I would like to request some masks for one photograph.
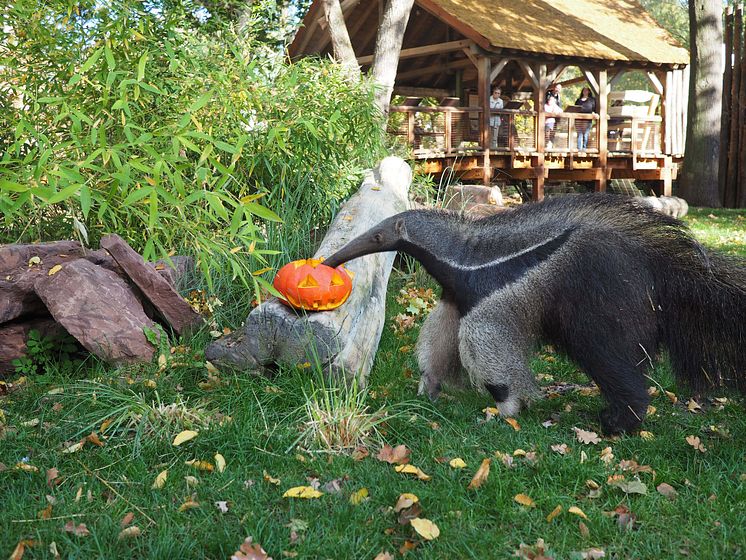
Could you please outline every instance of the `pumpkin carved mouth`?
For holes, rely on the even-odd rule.
[[[278,271],[273,284],[275,288],[283,297],[282,302],[292,308],[316,311],[330,310],[340,306],[348,299],[352,289],[352,273],[341,265],[335,269],[323,264],[323,259],[301,259],[287,264]]]

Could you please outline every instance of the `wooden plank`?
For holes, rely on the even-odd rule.
[[[398,95],[412,97],[428,97],[441,98],[453,96],[453,91],[449,89],[441,88],[415,87],[407,86],[395,86],[393,92],[394,95]]]
[[[483,183],[488,186],[491,178],[491,171],[489,151],[491,144],[490,109],[490,104],[489,99],[491,91],[490,85],[491,61],[489,57],[485,56],[480,56],[478,60],[477,71],[478,69],[478,90],[479,104],[481,109],[480,130],[480,144],[484,151],[483,155],[484,159],[483,164]]]
[[[596,192],[605,192],[607,187],[606,179],[607,175],[608,143],[608,110],[607,106],[608,102],[607,89],[607,71],[603,69],[598,72],[598,86],[600,91],[605,93],[598,97],[598,105],[597,109],[599,114],[598,129],[598,148],[599,152],[598,165],[602,170],[602,174],[600,178],[595,181],[594,187]]]
[[[553,83],[567,66],[567,64],[559,64],[553,68],[547,75],[547,79],[551,85]]]
[[[690,67],[688,66],[681,70],[681,100],[682,116],[680,122],[681,134],[680,132],[681,144],[681,148],[680,155],[685,153],[686,134],[688,119],[688,105],[689,91],[690,71]]]
[[[535,90],[534,105],[537,115],[535,134],[535,143],[537,155],[536,167],[543,172],[533,180],[532,200],[539,201],[543,200],[544,196],[545,171],[544,167],[545,151],[545,130],[546,115],[544,111],[544,100],[548,86],[547,79],[546,64],[539,64],[536,72],[526,73],[530,76],[533,75],[537,83]],[[526,66],[528,70],[532,70],[527,64]]]
[[[414,58],[424,56],[428,56],[436,54],[442,54],[461,50],[468,47],[473,43],[470,39],[462,40],[452,41],[404,49],[401,50],[399,60],[410,58]],[[358,64],[362,65],[371,64],[375,55],[366,55],[357,58]]]
[[[292,58],[307,54],[306,49],[314,34],[319,27],[318,18],[318,11],[324,12],[321,8],[322,1],[316,1],[311,4],[307,13],[304,18],[301,26],[288,49],[289,56]]]
[[[474,66],[476,69],[478,66],[478,60],[476,54],[473,49],[469,48],[464,48],[463,51],[464,53]]]
[[[672,119],[675,116],[671,110],[672,82],[672,71],[666,71],[665,82],[665,86],[662,105],[662,114],[664,133],[664,139],[663,150],[665,154],[672,154],[671,139],[671,125]]]
[[[452,62],[436,64],[414,70],[397,73],[397,81],[402,82],[410,79],[442,73],[445,70],[452,69],[467,68],[473,65],[469,59],[464,59]]]
[[[432,0],[416,0],[416,4],[436,17],[466,37],[471,39],[480,46],[485,49],[489,49],[491,45],[488,39],[460,20],[447,12]]]

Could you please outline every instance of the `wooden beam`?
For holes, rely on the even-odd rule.
[[[473,43],[470,39],[446,42],[411,48],[401,50],[399,59],[413,58],[423,56],[427,56],[435,54],[441,54],[461,50]],[[356,58],[359,65],[369,64],[373,61],[374,55],[367,55]]]
[[[490,74],[490,84],[494,81],[500,73],[511,60],[507,58],[502,58],[493,64]]]
[[[582,71],[590,87],[593,91],[597,98],[600,97],[599,85],[595,77],[591,71],[582,69]]]
[[[417,87],[403,86],[395,86],[393,92],[394,95],[410,96],[415,97],[429,97],[440,98],[453,96],[454,92],[448,89],[440,88]]]
[[[615,73],[613,75],[609,81],[609,88],[613,87],[621,78],[626,72],[626,70],[624,69],[620,69]]]
[[[321,6],[321,2],[315,2],[310,5],[309,11],[303,21],[305,28],[298,31],[293,42],[289,47],[289,51],[292,57],[298,56],[304,54],[306,48],[311,40],[314,33],[319,27],[318,18],[316,14],[319,10]],[[296,41],[300,36],[301,40],[297,46]]]
[[[552,71],[548,72],[547,76],[547,80],[548,80],[550,84],[554,82],[564,70],[567,66],[567,64],[558,64]]]
[[[445,70],[469,67],[472,65],[471,61],[467,59],[443,64],[437,64],[426,67],[397,74],[397,81],[400,82],[413,78],[430,75],[443,72]]]
[[[536,167],[543,172],[533,180],[532,200],[536,201],[540,201],[544,198],[545,168],[544,164],[545,160],[545,129],[546,115],[544,111],[545,98],[548,84],[547,79],[546,64],[539,64],[536,72],[527,73],[531,78],[531,73],[536,81],[535,95],[534,100],[534,109],[537,114],[535,136],[535,141],[537,155],[536,162]],[[528,64],[526,69],[531,70]]]
[[[517,62],[523,70],[526,77],[528,77],[535,89],[540,89],[540,82],[535,71],[530,65],[530,64],[523,60],[518,60]]]
[[[464,48],[463,51],[464,53],[472,63],[476,69],[477,66],[478,68],[478,60],[476,55],[471,48]]]
[[[489,57],[481,55],[478,59],[477,71],[478,69],[478,94],[481,111],[480,128],[480,144],[484,151],[483,170],[483,183],[488,186],[491,178],[490,152],[491,140],[490,113],[490,89],[491,61]]]
[[[471,27],[467,25],[457,18],[446,11],[432,0],[416,0],[416,4],[447,24],[463,35],[471,39],[480,46],[486,49],[490,48],[490,41]]]
[[[603,69],[598,72],[598,80],[597,85],[600,91],[605,93],[598,97],[598,105],[597,109],[599,114],[598,129],[598,165],[603,171],[602,175],[594,182],[595,192],[605,192],[607,187],[607,170],[608,148],[608,107],[607,109],[608,99],[607,92],[608,88],[607,71]],[[635,136],[633,135],[633,144],[635,140]]]
[[[648,71],[650,72],[646,72],[646,77],[647,75],[648,80],[653,86],[658,94],[662,96],[664,93],[664,87],[657,75],[653,72]]]

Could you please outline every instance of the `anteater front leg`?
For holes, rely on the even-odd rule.
[[[487,392],[493,397],[502,416],[515,416],[523,405],[535,399],[539,394],[539,388],[528,365],[532,338],[521,326],[525,327],[528,320],[525,311],[521,317],[513,316],[511,311],[496,308],[488,304],[472,312],[462,319],[459,335],[459,349],[462,362],[475,388],[481,392]]]
[[[430,313],[421,328],[416,347],[416,351],[421,375],[418,394],[426,394],[429,398],[434,399],[438,397],[444,384],[453,386],[462,384],[462,368],[458,352],[458,333],[460,321],[460,316],[455,304],[449,300],[441,299]]]

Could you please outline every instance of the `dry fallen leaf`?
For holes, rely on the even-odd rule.
[[[207,461],[194,459],[192,460],[185,461],[185,465],[191,466],[198,470],[206,471],[211,472],[214,470],[214,465]]]
[[[265,469],[263,473],[264,480],[274,485],[280,485],[280,479],[272,477]]]
[[[555,518],[561,513],[563,509],[561,505],[557,505],[550,513],[546,518],[547,522],[550,522]]]
[[[25,547],[32,547],[36,545],[36,541],[25,539],[20,541],[19,541],[10,556],[8,560],[21,560],[25,552]]]
[[[589,519],[586,515],[581,509],[576,506],[573,506],[568,509],[568,512],[581,517],[584,519]]]
[[[200,504],[197,502],[191,499],[185,501],[178,509],[179,512],[183,512],[192,509],[199,508]]]
[[[49,487],[52,488],[59,482],[59,470],[55,467],[46,470],[46,482]]]
[[[419,501],[419,498],[414,494],[409,493],[405,493],[400,495],[395,506],[394,507],[394,511],[398,513],[402,510],[411,507],[415,503]]]
[[[143,533],[140,528],[136,526],[130,526],[132,527],[127,527],[121,530],[118,536],[118,540],[122,540],[130,538],[134,538],[139,536]]]
[[[134,518],[134,514],[132,512],[128,512],[122,519],[120,523],[120,527],[123,529],[129,526],[132,522]]]
[[[705,453],[706,449],[701,442],[700,438],[696,436],[691,435],[686,437],[686,442],[690,445],[696,450],[700,451],[701,453]]]
[[[394,556],[392,556],[389,552],[385,551],[381,551],[374,559],[375,560],[394,560]]]
[[[480,466],[467,487],[467,489],[475,489],[480,487],[487,480],[490,471],[491,459],[487,458],[482,461]]]
[[[611,447],[606,447],[600,452],[600,457],[601,461],[605,463],[606,465],[610,465],[614,459],[614,455]]]
[[[572,427],[576,434],[577,440],[587,445],[592,444],[596,444],[601,441],[597,433],[589,431],[584,430],[576,427]]]
[[[460,458],[455,458],[448,462],[450,466],[455,469],[461,469],[466,467],[468,465]]]
[[[652,440],[655,437],[653,433],[648,431],[641,430],[639,433],[640,437],[644,440],[648,441]]]
[[[436,538],[440,535],[440,531],[437,525],[428,519],[422,518],[413,518],[410,522],[415,531],[426,540],[432,540]]]
[[[49,505],[38,513],[38,518],[44,520],[50,519],[52,515],[53,504],[52,506],[51,502]]]
[[[662,495],[672,500],[675,499],[678,493],[672,486],[666,483],[660,483],[655,489]]]
[[[167,469],[160,472],[157,476],[151,488],[155,489],[159,489],[163,487],[167,479],[168,471]]]
[[[428,481],[432,478],[413,465],[409,464],[395,466],[395,471],[399,473],[408,474],[414,474],[419,479],[424,481]]]
[[[64,454],[71,454],[76,452],[80,450],[84,445],[86,440],[84,439],[66,448],[61,452]]]
[[[529,507],[535,507],[535,503],[534,500],[525,494],[520,493],[514,496],[514,501],[524,506]]]
[[[627,494],[638,494],[647,495],[647,486],[638,479],[634,479],[629,481],[624,480],[624,478],[611,477],[607,482],[608,485],[617,487]]]
[[[214,457],[215,462],[216,466],[218,472],[221,473],[225,470],[226,464],[225,458],[220,453],[216,453]]]
[[[231,560],[273,560],[258,543],[253,543],[252,537],[247,537],[236,552],[231,556]]]
[[[349,502],[353,505],[358,505],[367,499],[368,499],[369,493],[368,488],[361,488],[350,495]]]
[[[690,399],[687,404],[687,407],[688,411],[694,413],[702,411],[702,407],[701,406],[698,402],[693,399]]]
[[[310,486],[298,486],[289,489],[283,494],[282,498],[289,498],[312,499],[318,498],[324,494]]]
[[[582,537],[586,539],[590,537],[590,532],[587,526],[581,521],[579,523],[579,530]]]
[[[390,445],[384,445],[376,456],[378,460],[387,462],[391,464],[405,464],[409,462],[410,450],[404,445],[402,444],[392,448]]]
[[[89,536],[90,532],[84,523],[82,523],[76,526],[73,521],[69,521],[63,527],[64,531],[74,534],[75,536],[82,537]]]
[[[509,424],[515,431],[520,431],[521,429],[520,425],[519,424],[514,418],[510,417],[505,417],[505,422]]]
[[[570,448],[566,444],[562,443],[563,444],[557,444],[551,445],[551,449],[561,455],[565,455],[569,453],[570,452]]]
[[[367,448],[363,447],[357,447],[352,453],[352,458],[356,461],[360,461],[365,458],[369,456],[369,452]]]
[[[669,391],[665,391],[665,393],[668,398],[672,404],[676,404],[678,400],[677,395],[676,397],[675,393]]]
[[[175,436],[172,446],[178,446],[197,437],[198,433],[197,431],[188,430],[184,430]]]

